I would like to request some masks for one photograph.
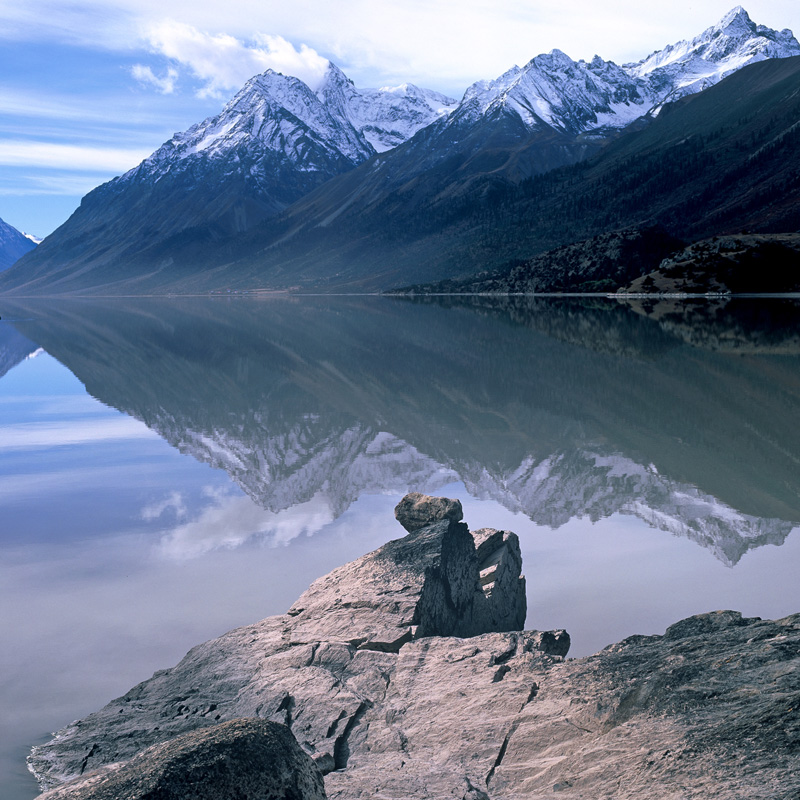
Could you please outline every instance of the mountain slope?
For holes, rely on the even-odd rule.
[[[411,86],[360,92],[335,65],[330,64],[317,91],[299,80],[269,70],[251,79],[217,116],[210,118],[173,137],[134,169],[90,192],[70,219],[48,238],[39,257],[28,263],[27,276],[46,275],[55,291],[61,290],[60,279],[90,266],[94,283],[115,283],[118,263],[135,265],[147,278],[172,265],[171,251],[180,252],[188,261],[203,254],[209,247],[239,234],[279,211],[334,176],[350,170],[376,153],[399,143],[449,111],[456,102],[437,93]]]
[[[4,221],[0,218],[0,271],[6,270],[10,267],[22,256],[32,250],[37,246],[37,242]]]
[[[434,170],[382,193],[377,160],[332,181],[294,205],[273,225],[255,231],[243,248],[243,258],[225,274],[242,276],[240,286],[285,281],[285,285],[310,285],[378,289],[467,275],[529,259],[537,253],[613,230],[661,225],[674,235],[689,241],[725,233],[790,231],[800,229],[800,129],[800,57],[754,63],[707,90],[668,105],[646,129],[631,131],[605,147],[598,155],[571,167],[535,176],[515,187],[493,175],[461,176],[456,157],[449,184]],[[384,158],[383,171],[392,172],[392,160],[408,156],[421,135]],[[248,258],[246,248],[258,254]]]

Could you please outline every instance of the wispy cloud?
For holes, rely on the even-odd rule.
[[[324,497],[317,495],[308,501],[281,512],[271,512],[260,507],[247,496],[232,495],[223,490],[207,489],[206,494],[211,501],[195,519],[177,526],[163,536],[159,547],[160,553],[168,558],[182,560],[198,557],[213,550],[236,548],[257,537],[274,546],[287,543],[301,535],[314,533],[333,521],[333,515],[330,505]],[[181,500],[170,496],[163,504],[163,513],[171,509],[181,508]],[[157,518],[152,515],[161,506],[151,505],[145,511],[151,515],[149,519]]]
[[[181,22],[167,20],[149,28],[147,35],[147,41],[153,52],[165,57],[189,70],[193,77],[203,83],[198,95],[225,97],[242,86],[249,78],[269,68],[301,79],[313,87],[317,85],[324,74],[328,61],[312,49],[304,45],[297,49],[288,41],[280,36],[256,34],[249,43],[227,34],[209,34]],[[140,82],[149,83],[164,93],[173,92],[178,75],[174,67],[169,69],[164,77],[158,78],[149,67],[138,65],[134,68],[134,75]]]
[[[70,170],[80,170],[106,173],[111,172],[117,173],[127,171],[149,155],[150,150],[69,145],[49,142],[18,140],[0,141],[0,165],[9,166],[31,166]]]
[[[153,521],[160,518],[169,511],[174,514],[177,519],[182,519],[186,517],[188,511],[182,496],[179,492],[173,491],[165,498],[159,502],[151,504],[142,509],[141,514],[142,519],[146,521]]]
[[[98,99],[92,96],[54,96],[45,91],[30,92],[0,87],[0,109],[4,115],[22,117],[78,121],[82,123],[101,122],[108,124],[115,121],[109,119],[109,102],[120,103],[116,98],[112,99],[105,97]],[[129,124],[129,121],[120,120],[119,125]],[[147,121],[155,121],[155,114]],[[121,104],[119,110],[123,110]]]
[[[89,175],[83,174],[24,175],[12,181],[0,180],[0,196],[13,197],[36,196],[57,196],[80,197],[86,195],[106,179],[93,172]],[[109,173],[105,176],[109,179],[120,173],[120,169]]]
[[[167,69],[163,76],[157,76],[153,71],[151,67],[139,64],[132,66],[131,72],[134,78],[141,84],[145,86],[151,86],[157,89],[161,94],[172,94],[175,90],[179,74],[176,68],[171,67]]]

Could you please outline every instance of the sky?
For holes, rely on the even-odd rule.
[[[43,238],[65,221],[90,189],[130,169],[178,131],[219,112],[249,77],[270,68],[299,77],[312,85],[330,58],[360,87],[394,86],[409,82],[459,98],[473,81],[493,78],[539,54],[558,47],[575,60],[598,55],[618,63],[637,61],[667,44],[696,36],[735,6],[735,0],[672,1],[646,5],[637,0],[570,0],[336,0],[279,0],[227,0],[223,3],[177,0],[0,0],[0,218],[26,232]],[[743,4],[755,22],[800,33],[800,4],[795,0],[753,0]]]

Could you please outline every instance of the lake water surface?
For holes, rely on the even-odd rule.
[[[415,302],[384,297],[259,299],[0,302],[0,585],[2,640],[0,651],[0,798],[28,800],[38,792],[23,763],[30,746],[178,660],[192,646],[238,625],[285,611],[314,578],[404,533],[393,517],[393,506],[409,489],[459,497],[469,526],[507,528],[520,535],[528,588],[528,628],[566,628],[572,636],[572,656],[583,656],[632,634],[654,634],[687,615],[723,608],[772,619],[800,610],[800,311],[795,301],[779,299],[629,307],[612,300],[446,299]]]

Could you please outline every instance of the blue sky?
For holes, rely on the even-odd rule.
[[[599,55],[620,63],[637,60],[673,41],[693,37],[722,17],[735,3],[731,0],[671,0],[646,9],[638,0],[574,0],[570,3],[536,0],[325,0],[297,0],[290,4],[268,0],[231,0],[216,4],[187,0],[0,0],[1,71],[0,90],[0,218],[27,232],[44,237],[65,221],[90,189],[134,166],[175,133],[217,112],[249,77],[269,67],[312,81],[329,57],[361,88],[411,82],[458,97],[472,81],[495,76],[557,46],[575,59]],[[755,22],[800,33],[800,4],[795,0],[757,0],[744,4]]]

